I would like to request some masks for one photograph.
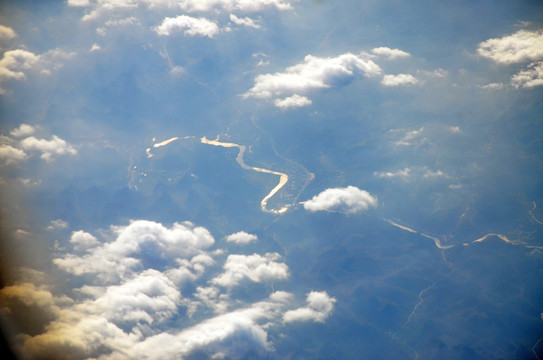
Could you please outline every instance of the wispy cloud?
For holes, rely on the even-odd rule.
[[[260,27],[260,25],[256,23],[252,18],[246,17],[240,18],[233,14],[230,14],[230,20],[237,25],[249,27],[257,29],[261,28]]]

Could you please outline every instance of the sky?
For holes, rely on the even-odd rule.
[[[543,17],[543,4],[537,1],[500,2],[485,0],[448,2],[425,0],[415,3],[397,0],[71,0],[41,1],[21,0],[0,3],[0,325],[5,345],[19,359],[543,359]]]

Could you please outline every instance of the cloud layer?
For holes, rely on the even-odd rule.
[[[231,299],[231,290],[245,281],[256,283],[288,279],[288,265],[277,261],[281,258],[277,253],[255,254],[250,255],[228,254],[221,271],[214,266],[223,258],[224,249],[210,250],[215,242],[208,230],[188,222],[176,223],[169,227],[153,221],[136,220],[125,226],[113,226],[102,241],[90,233],[80,230],[72,233],[68,243],[74,249],[53,261],[62,269],[80,278],[84,285],[73,290],[71,296],[57,295],[47,286],[24,282],[3,288],[0,292],[0,299],[6,311],[18,303],[45,312],[51,320],[38,335],[19,334],[20,348],[25,354],[49,358],[84,359],[132,359],[183,358],[199,348],[210,356],[240,356],[230,350],[229,341],[240,342],[264,350],[273,349],[268,337],[269,331],[295,321],[323,321],[332,313],[335,300],[325,292],[312,291],[308,294],[305,307],[295,308],[293,295],[283,291],[275,291],[262,300],[247,302],[242,299]],[[254,241],[249,233],[239,232],[230,236],[237,241]],[[209,277],[205,273],[213,274],[218,270],[220,274]]]

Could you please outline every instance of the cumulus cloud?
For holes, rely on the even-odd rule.
[[[543,61],[538,61],[540,62],[533,63],[529,65],[527,70],[523,70],[512,77],[511,82],[514,87],[517,88],[523,87],[524,88],[530,88],[538,86],[543,86]]]
[[[194,326],[175,333],[162,333],[151,336],[142,341],[137,343],[130,347],[124,347],[102,359],[129,359],[133,358],[146,359],[170,358],[174,356],[186,356],[196,349],[203,348],[209,348],[229,338],[237,336],[249,341],[266,349],[270,349],[270,344],[267,338],[266,327],[281,317],[283,308],[286,304],[284,300],[289,298],[283,292],[277,292],[270,295],[269,299],[255,303],[248,307],[213,317]]]
[[[21,141],[20,145],[24,150],[31,151],[38,151],[42,153],[41,158],[47,162],[51,162],[55,157],[63,155],[73,155],[77,154],[77,150],[74,148],[64,140],[53,134],[51,140],[39,139],[33,136],[26,138]]]
[[[73,246],[76,251],[86,250],[90,248],[93,248],[99,245],[98,239],[91,234],[81,230],[72,233],[71,237],[69,241]]]
[[[273,102],[275,106],[284,110],[291,108],[295,108],[307,106],[312,104],[312,101],[306,97],[298,95],[299,94],[294,94],[293,96],[287,97],[283,99],[277,99]]]
[[[249,27],[257,29],[261,28],[260,27],[254,20],[248,17],[240,18],[233,14],[230,14],[230,20],[237,25]]]
[[[26,124],[21,124],[19,127],[11,131],[10,134],[15,137],[21,137],[30,135],[34,133],[35,132],[35,128],[33,126]]]
[[[108,287],[103,294],[96,299],[84,302],[78,306],[78,310],[88,314],[98,314],[118,324],[144,322],[148,324],[162,321],[176,314],[181,300],[181,294],[177,287],[169,278],[159,271],[152,269],[147,269],[119,285],[113,285]]]
[[[245,0],[181,0],[179,5],[183,10],[198,12],[206,12],[214,10],[219,10],[231,12],[235,11],[240,12],[259,12],[270,8],[274,8],[278,10],[288,10],[292,9],[291,1],[275,0],[253,0],[249,1]]]
[[[77,7],[85,7],[90,5],[90,1],[88,0],[68,0],[67,2],[68,6]]]
[[[65,305],[69,305],[74,302],[66,296],[56,297],[52,295],[47,286],[43,285],[37,286],[29,281],[5,287],[0,290],[0,298],[3,305],[3,310],[9,312],[9,307],[7,303],[9,301],[19,301],[28,306],[36,306],[43,309],[52,314],[60,314],[60,306]]]
[[[85,265],[84,271],[78,271],[62,262],[54,261],[69,273],[86,274],[108,273],[112,269],[120,275],[107,284],[97,280],[96,276],[81,278],[85,285],[72,291],[75,296],[56,295],[50,288],[26,282],[3,288],[0,292],[0,302],[7,313],[17,301],[30,306],[36,306],[46,313],[50,322],[37,334],[18,334],[19,347],[31,358],[35,355],[46,358],[149,359],[184,358],[199,349],[211,355],[240,356],[239,349],[231,350],[231,342],[240,342],[266,350],[273,349],[268,337],[268,329],[294,321],[323,321],[333,310],[335,300],[324,292],[312,291],[307,296],[305,308],[293,309],[293,295],[283,291],[277,291],[260,301],[247,303],[240,299],[230,299],[229,287],[246,278],[256,282],[285,278],[289,275],[287,265],[278,263],[279,254],[230,255],[225,261],[223,274],[197,286],[192,293],[189,287],[181,293],[180,287],[184,281],[192,281],[195,286],[199,276],[216,261],[212,256],[221,252],[206,251],[214,242],[208,230],[187,222],[166,227],[161,224],[139,219],[126,226],[114,226],[103,236],[114,239],[102,244],[92,235],[83,231],[73,232],[69,243],[88,252],[80,258]],[[126,271],[116,265],[130,256],[132,264],[139,264]],[[184,307],[191,321],[180,321],[179,314]],[[145,263],[140,260],[153,255],[154,261]],[[59,259],[79,258],[73,254],[67,254]],[[158,258],[170,258],[165,267]],[[224,283],[215,287],[214,282]],[[227,285],[227,294],[222,286]],[[204,310],[194,316],[199,309]]]
[[[212,280],[212,283],[226,287],[231,287],[236,285],[246,279],[256,282],[261,282],[273,280],[280,280],[288,278],[289,274],[287,264],[275,262],[280,259],[280,255],[276,253],[267,253],[263,256],[258,254],[248,255],[229,255],[223,267],[225,271]]]
[[[353,186],[349,186],[345,188],[331,188],[325,190],[311,199],[303,203],[305,209],[312,212],[321,211],[338,211],[348,213],[355,213],[378,205],[378,200],[366,191]]]
[[[127,11],[141,7],[147,8],[149,10],[162,9],[182,10],[187,12],[208,13],[248,13],[261,12],[273,9],[282,11],[292,9],[291,1],[277,0],[180,0],[176,1],[168,0],[102,0],[91,3],[86,0],[69,0],[69,5],[74,6],[80,6],[89,7],[92,9],[82,17],[82,21],[93,21],[101,19],[107,16],[109,12],[122,10]]]
[[[375,63],[369,59],[368,55],[362,53],[357,55],[350,53],[346,53],[333,58],[321,58],[310,55],[307,55],[302,63],[287,68],[284,72],[280,72],[272,74],[264,74],[258,75],[255,79],[255,84],[248,92],[243,95],[246,98],[252,97],[257,98],[263,98],[278,97],[285,94],[302,93],[310,90],[328,88],[343,84],[359,76],[372,77],[381,74],[381,68]]]
[[[22,150],[6,144],[2,144],[4,145],[0,145],[0,159],[4,161],[5,164],[12,164],[24,160],[28,158],[28,154]]]
[[[5,51],[1,60],[0,61],[0,86],[6,81],[11,79],[22,80],[26,78],[24,71],[32,68],[39,60],[39,56],[31,52],[20,49]],[[2,88],[0,88],[0,94],[4,94],[7,92]]]
[[[67,59],[76,54],[72,53],[68,53],[59,49],[50,50],[40,55],[37,55],[29,51],[22,49],[16,49],[14,50],[6,51],[0,61],[0,86],[5,82],[9,80],[22,80],[26,79],[26,72],[32,69],[46,75],[51,73],[51,70],[57,69],[62,66],[62,61]],[[0,87],[0,94],[6,94],[6,90]]]
[[[336,299],[332,298],[324,291],[320,292],[316,291],[311,291],[307,296],[306,300],[307,306],[285,312],[282,319],[286,322],[303,321],[311,321],[322,322],[332,313]]]
[[[2,25],[0,25],[0,41],[5,41],[10,40],[17,36],[15,32],[12,28]]]
[[[217,24],[202,17],[196,18],[185,15],[181,15],[174,18],[166,17],[163,21],[161,25],[155,28],[156,33],[163,36],[168,36],[181,31],[186,36],[206,36],[210,38],[219,33],[219,28]]]
[[[521,30],[513,34],[499,38],[495,38],[489,39],[479,44],[477,51],[479,55],[492,60],[498,63],[505,64],[509,64],[520,63],[539,60],[543,59],[543,30],[540,29],[535,31]]]
[[[390,75],[384,75],[383,80],[382,78],[381,83],[383,86],[392,87],[403,86],[418,85],[419,81],[413,76],[409,74],[400,74],[394,75],[388,74]]]
[[[226,237],[226,241],[228,242],[232,242],[238,244],[247,244],[252,242],[256,242],[258,239],[257,235],[247,233],[243,231],[241,231],[230,235]]]
[[[144,249],[149,253],[158,253],[165,257],[185,257],[197,255],[214,244],[214,240],[208,230],[202,227],[195,227],[192,223],[186,222],[180,224],[175,222],[170,229],[159,223],[145,220],[138,220],[125,227],[113,227],[113,231],[117,236],[114,241],[105,243],[100,246],[91,249],[83,256],[69,254],[61,258],[54,259],[54,263],[64,270],[76,275],[89,274],[97,274],[102,280],[113,281],[133,271],[141,262],[135,255],[140,255]]]
[[[406,52],[399,49],[393,49],[386,47],[379,47],[371,50],[373,54],[384,57],[390,60],[393,60],[401,58],[405,58],[410,57],[410,54]]]

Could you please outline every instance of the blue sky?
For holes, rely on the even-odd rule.
[[[462,1],[452,4],[435,1],[412,3],[399,1],[215,0],[71,0],[42,3],[34,0],[0,4],[0,183],[2,194],[2,323],[5,336],[18,358],[115,359],[192,359],[415,358],[538,359],[543,355],[543,295],[541,287],[543,204],[542,181],[543,7],[537,2]]]

